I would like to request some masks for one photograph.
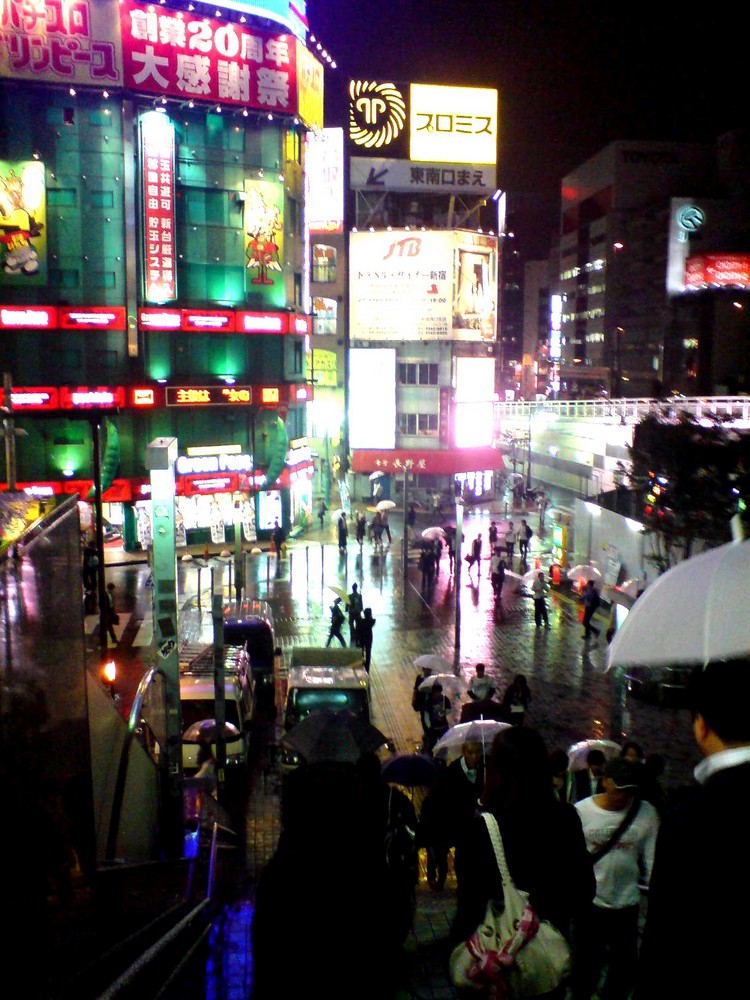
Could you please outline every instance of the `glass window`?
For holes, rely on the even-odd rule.
[[[312,331],[314,335],[326,335],[335,336],[337,332],[337,301],[333,299],[317,296],[313,297],[312,324]]]
[[[436,386],[439,384],[438,379],[438,363],[410,362],[403,362],[399,364],[399,383],[403,385],[423,385]]]
[[[416,414],[410,413],[401,413],[399,416],[399,430],[402,435],[425,436],[437,436],[438,432],[438,415],[433,413]]]
[[[317,244],[313,244],[312,249],[312,281],[318,283],[330,283],[336,281],[337,257],[337,252],[335,248],[327,245]]]

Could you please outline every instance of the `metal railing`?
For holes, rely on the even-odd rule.
[[[590,399],[497,402],[494,406],[495,425],[501,424],[504,419],[526,420],[540,413],[550,413],[562,418],[581,420],[588,419],[603,422],[617,422],[636,423],[649,414],[660,414],[665,412],[676,417],[681,412],[688,412],[697,419],[719,418],[739,424],[750,424],[750,396],[718,396],[714,397],[672,397],[664,399],[646,398]]]

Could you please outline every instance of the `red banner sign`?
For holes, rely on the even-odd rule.
[[[0,329],[51,329],[57,327],[58,312],[56,307],[38,306],[0,306]]]
[[[102,386],[98,387],[80,387],[72,388],[63,386],[59,388],[59,400],[61,409],[77,410],[100,409],[115,409],[125,406],[125,391],[123,386],[111,387]]]
[[[228,22],[157,5],[144,5],[128,0],[121,0],[120,11],[125,86],[138,92],[235,105],[271,112],[293,114],[297,112],[296,45],[293,35],[261,31],[244,24]]]
[[[140,118],[141,143],[142,199],[144,220],[145,298],[153,302],[165,302],[176,299],[175,245],[174,240],[175,225],[174,199],[175,193],[174,170],[174,126],[167,116],[156,111],[149,111]]]
[[[686,261],[685,278],[685,287],[690,288],[700,288],[708,286],[721,287],[727,286],[736,287],[746,287],[750,285],[750,254],[734,253],[726,254],[709,254],[692,256]]]
[[[31,387],[17,388],[13,387],[11,391],[12,408],[19,411],[40,410],[54,410],[59,408],[58,388],[54,387]],[[4,390],[0,388],[0,405],[5,405]]]
[[[253,389],[249,386],[196,386],[174,387],[166,387],[166,406],[252,405],[253,400]]]
[[[126,329],[126,312],[125,307],[115,307],[59,308],[59,327],[66,330],[81,329],[93,329],[100,330],[104,329],[121,330]]]
[[[500,451],[489,447],[477,448],[434,450],[418,450],[404,449],[382,450],[354,450],[352,460],[352,467],[355,472],[366,472],[381,471],[385,474],[402,474],[406,471],[411,473],[444,474],[489,470],[500,471],[505,467]]]

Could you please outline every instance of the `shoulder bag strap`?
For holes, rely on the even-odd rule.
[[[594,864],[607,854],[615,845],[633,822],[640,808],[641,800],[639,796],[635,796],[626,815],[607,841],[601,847],[589,853]]]
[[[504,885],[509,885],[513,883],[508,869],[503,846],[502,839],[497,821],[494,815],[485,811],[482,815],[490,837],[499,871]]]

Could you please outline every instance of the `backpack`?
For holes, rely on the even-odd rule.
[[[418,870],[418,850],[416,844],[416,816],[410,808],[411,804],[407,798],[390,786],[388,792],[388,810],[384,844],[386,865],[392,871],[408,876],[416,881]]]
[[[332,615],[332,622],[334,626],[340,626],[345,621],[345,617],[339,605],[337,604],[333,606]]]
[[[534,534],[533,529],[528,524],[526,527],[526,537],[527,541],[531,539],[532,538]]]

